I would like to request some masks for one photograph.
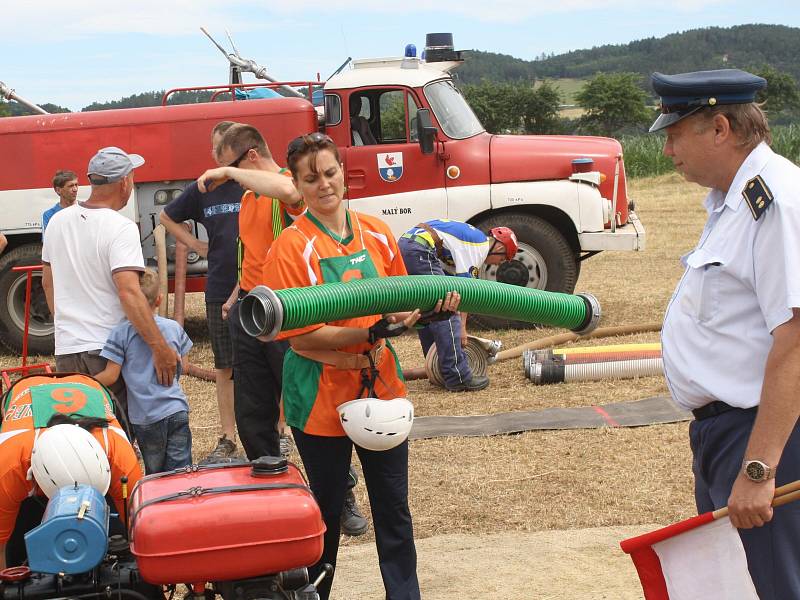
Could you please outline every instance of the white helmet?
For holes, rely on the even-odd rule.
[[[31,457],[31,471],[36,482],[47,497],[52,497],[60,488],[77,483],[89,485],[105,495],[109,488],[111,479],[110,467],[107,455],[98,441],[91,433],[76,425],[66,424],[59,424],[43,430],[35,441]]]
[[[388,450],[397,446],[407,439],[413,424],[414,412],[412,403],[404,398],[396,398],[392,400],[382,400],[374,398],[362,398],[343,403],[337,407],[342,425],[349,438],[356,444],[366,449],[376,451]]]

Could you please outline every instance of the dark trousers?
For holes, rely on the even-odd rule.
[[[416,571],[416,557],[411,516],[408,504],[408,445],[407,441],[393,449],[380,452],[370,451],[356,446],[370,501],[380,568],[387,600],[415,600],[421,598]],[[308,435],[293,427],[293,435],[313,492],[320,506],[327,529],[324,538],[324,547],[321,559],[310,571],[312,580],[319,574],[322,564],[328,563],[335,567],[340,535],[340,519],[347,487],[348,473],[353,445],[349,438]],[[322,600],[328,600],[333,578],[329,577],[320,585],[319,593]]]
[[[729,411],[714,417],[692,422],[690,426],[690,441],[693,454],[693,470],[695,478],[695,498],[699,514],[726,506],[735,480],[741,470],[744,454],[756,415],[756,409]],[[800,500],[774,509],[773,520],[761,527],[739,530],[747,558],[749,570],[760,600],[800,600]],[[776,487],[800,479],[800,426],[796,425],[786,445],[777,472]]]
[[[434,322],[417,331],[423,351],[426,356],[431,346],[436,345],[439,366],[446,388],[454,387],[470,380],[473,377],[461,344],[461,321],[459,315],[455,315],[448,320]],[[409,275],[445,275],[442,265],[435,252],[435,248],[401,237],[398,244]]]
[[[265,455],[280,456],[279,434],[277,430],[282,379],[283,359],[288,345],[285,341],[269,342],[262,342],[248,335],[241,326],[239,319],[240,302],[232,307],[227,320],[230,328],[233,353],[234,409],[239,437],[248,459],[252,460]]]

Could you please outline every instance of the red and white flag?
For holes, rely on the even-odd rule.
[[[620,545],[623,551],[630,554],[638,573],[647,600],[708,600],[712,598],[731,600],[759,600],[749,573],[744,549],[738,533],[726,515],[715,520],[714,513],[709,512],[646,534],[622,541]]]

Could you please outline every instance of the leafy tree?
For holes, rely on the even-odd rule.
[[[787,111],[800,109],[800,92],[796,81],[790,74],[779,71],[770,65],[765,65],[753,72],[767,80],[767,87],[759,92],[756,101],[765,103],[764,108],[772,115]]]
[[[648,96],[640,86],[641,76],[635,73],[600,73],[589,80],[575,97],[578,104],[586,111],[580,121],[580,129],[592,134],[613,135],[626,131],[639,129],[649,122],[653,115],[646,105]]]
[[[9,111],[7,106],[7,102],[3,100],[0,100],[0,117],[10,116],[10,111]]]
[[[550,134],[558,132],[561,128],[559,114],[559,106],[562,100],[561,94],[557,87],[548,81],[544,81],[536,90],[529,87],[520,87],[519,106],[521,110],[523,132],[529,134]]]
[[[11,116],[20,116],[33,115],[37,113],[25,105],[18,102],[10,102],[6,104],[6,108]],[[40,103],[39,106],[49,113],[66,113],[71,112],[69,109],[52,103]]]
[[[519,127],[518,113],[514,103],[516,95],[514,88],[511,84],[502,84],[486,80],[479,84],[464,86],[462,91],[467,101],[486,130],[492,133],[502,133],[515,130]]]
[[[492,133],[551,133],[559,129],[558,109],[561,98],[558,90],[551,84],[546,82],[536,89],[531,85],[523,83],[497,83],[485,80],[481,84],[464,86],[462,92],[486,130]]]
[[[381,95],[380,100],[380,115],[381,137],[384,140],[402,140],[406,138],[404,96],[402,92],[396,91],[391,91]]]

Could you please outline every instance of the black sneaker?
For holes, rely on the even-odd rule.
[[[223,434],[219,439],[216,446],[205,458],[200,461],[200,464],[212,464],[220,462],[228,462],[230,458],[235,458],[237,450],[235,442],[227,438],[227,434]]]
[[[368,528],[368,522],[362,514],[358,506],[352,489],[349,489],[346,495],[340,521],[341,532],[346,535],[351,536],[359,536],[364,534]]]
[[[465,391],[470,392],[484,390],[489,384],[489,379],[487,376],[473,375],[469,381],[447,388],[448,391],[453,392],[463,392]]]

